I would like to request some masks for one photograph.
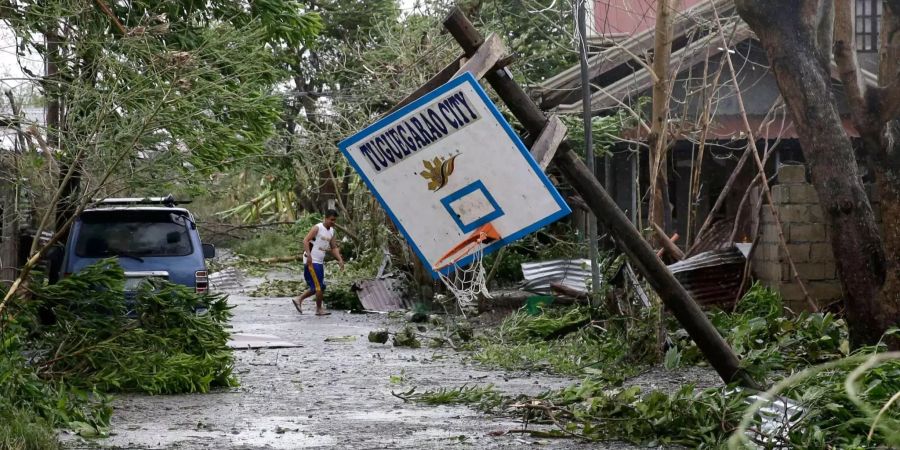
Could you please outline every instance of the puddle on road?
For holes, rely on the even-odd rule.
[[[286,449],[330,446],[336,444],[336,439],[329,435],[318,435],[309,433],[308,426],[298,423],[297,417],[264,417],[255,420],[251,423],[246,423],[240,428],[240,433],[232,436],[231,443],[235,445],[241,445],[253,447],[262,447],[274,449]]]
[[[434,407],[430,408],[401,409],[381,411],[360,411],[347,414],[343,416],[345,419],[355,421],[382,421],[391,422],[402,421],[406,423],[423,423],[431,419],[456,419],[462,416],[473,415],[472,411],[466,408],[460,407]]]

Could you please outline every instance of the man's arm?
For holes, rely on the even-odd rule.
[[[317,235],[318,230],[318,226],[313,226],[306,236],[303,241],[303,255],[308,258],[312,257],[311,256],[310,251],[310,246],[311,242]]]
[[[339,246],[335,243],[335,239],[333,237],[331,247],[332,253],[337,260],[338,260],[341,270],[345,269],[344,268],[344,264],[345,264],[341,254]]]

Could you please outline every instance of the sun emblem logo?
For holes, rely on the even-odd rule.
[[[439,157],[435,157],[432,161],[425,160],[424,165],[425,169],[419,174],[424,178],[429,181],[428,189],[432,191],[437,191],[444,187],[449,180],[450,175],[454,172],[455,166],[455,160],[460,154],[456,154],[447,159]]]

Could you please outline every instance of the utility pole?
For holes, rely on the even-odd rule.
[[[577,4],[577,25],[578,49],[580,56],[583,117],[585,151],[587,167],[592,176],[596,176],[592,137],[592,117],[591,97],[586,28],[586,12],[585,3],[590,0],[575,0]],[[589,256],[591,264],[592,293],[595,294],[599,291],[600,281],[598,258],[598,244],[597,219],[592,211],[588,216],[588,223],[587,238],[589,242]],[[599,305],[599,299],[591,297],[595,306]]]

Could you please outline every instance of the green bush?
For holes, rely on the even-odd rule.
[[[114,259],[99,262],[53,285],[36,278],[30,283],[31,299],[15,298],[8,314],[0,320],[0,448],[52,448],[56,445],[54,427],[65,427],[87,437],[104,434],[112,412],[105,393],[128,391],[154,394],[204,392],[216,386],[234,386],[236,382],[232,375],[233,354],[226,344],[228,336],[224,326],[230,315],[230,309],[223,295],[200,295],[183,286],[155,280],[141,288],[134,301],[134,314],[127,316],[123,272]]]
[[[143,284],[136,297],[134,318],[126,315],[123,271],[114,260],[105,260],[53,285],[39,285],[34,288],[35,296],[57,317],[54,324],[38,328],[41,337],[35,343],[47,356],[38,361],[43,371],[68,379],[74,386],[105,391],[132,391],[159,394],[193,392],[205,392],[215,386],[230,386],[235,383],[231,375],[233,360],[231,351],[227,346],[228,335],[224,327],[231,314],[225,295],[217,294],[201,295],[186,287],[158,280]]]

